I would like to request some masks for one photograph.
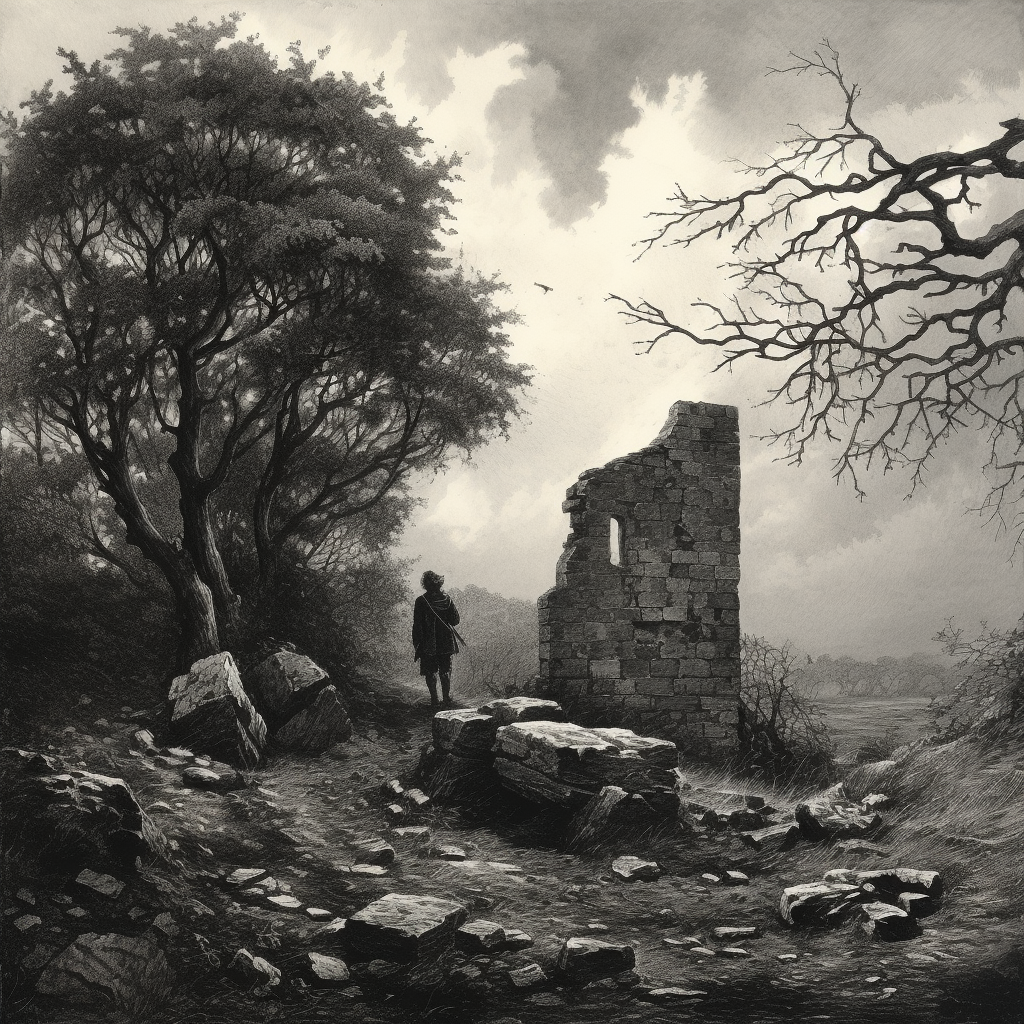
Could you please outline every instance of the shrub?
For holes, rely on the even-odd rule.
[[[788,643],[779,648],[760,637],[745,635],[741,639],[741,687],[739,713],[739,766],[773,780],[807,779],[828,780],[835,775],[834,746],[824,716],[794,687],[796,659]]]

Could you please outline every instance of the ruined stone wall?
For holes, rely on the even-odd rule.
[[[556,586],[540,598],[540,678],[548,694],[562,702],[577,720],[590,724],[621,724],[675,740],[682,750],[700,753],[728,751],[737,741],[739,685],[739,439],[736,407],[676,401],[662,431],[649,447],[584,473],[568,491],[563,510],[570,514],[571,531],[557,566]]]

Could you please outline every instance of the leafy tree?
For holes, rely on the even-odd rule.
[[[239,594],[223,557],[226,540],[254,548],[261,587],[271,589],[279,569],[338,550],[339,522],[364,515],[390,495],[403,494],[412,472],[432,469],[509,429],[529,374],[509,361],[503,326],[511,319],[493,306],[496,280],[465,277],[441,253],[457,158],[426,160],[419,128],[396,122],[378,88],[314,71],[294,43],[285,69],[254,39],[238,40],[236,15],[215,24],[179,23],[164,36],[141,29],[117,29],[125,45],[88,67],[74,52],[62,50],[72,82],[69,93],[54,93],[50,83],[30,95],[22,121],[9,114],[2,135],[8,151],[0,207],[5,279],[3,414],[24,433],[36,415],[82,458],[123,525],[125,539],[167,581],[181,626],[183,663],[219,649],[239,625]],[[250,492],[224,500],[236,471],[250,481]]]
[[[810,57],[798,57],[780,73],[817,73],[839,88],[844,106],[841,126],[825,133],[798,128],[779,156],[747,169],[758,182],[726,198],[693,198],[678,187],[669,210],[652,212],[659,226],[642,244],[690,245],[730,238],[732,257],[726,268],[739,285],[730,303],[693,302],[694,315],[679,320],[652,302],[613,296],[630,322],[654,330],[641,342],[648,350],[670,336],[723,350],[719,368],[753,358],[780,364],[785,375],[768,399],[788,408],[790,424],[769,437],[783,446],[786,460],[799,464],[812,440],[821,436],[842,446],[834,465],[836,477],[850,476],[859,492],[857,466],[907,467],[916,487],[928,462],[959,427],[970,425],[988,430],[993,487],[985,506],[1003,519],[1024,488],[1024,374],[1021,291],[1024,256],[1024,210],[993,224],[1003,194],[998,187],[1024,179],[1019,147],[1024,141],[1024,119],[1007,120],[990,142],[969,149],[907,157],[863,127],[853,112],[860,90],[843,76],[837,51],[826,42]]]

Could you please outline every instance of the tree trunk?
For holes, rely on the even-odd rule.
[[[189,561],[186,555],[181,559],[182,571],[174,588],[177,612],[181,632],[177,655],[179,671],[186,672],[194,662],[219,652],[221,647],[213,597],[210,590],[191,566],[184,564]]]

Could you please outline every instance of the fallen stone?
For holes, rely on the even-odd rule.
[[[892,802],[891,798],[887,795],[883,793],[874,793],[866,796],[860,802],[860,807],[863,813],[869,813],[886,810],[891,806]]]
[[[385,866],[357,863],[350,866],[349,871],[353,874],[374,877],[380,877],[384,876],[389,872]]]
[[[704,958],[713,957],[717,955],[714,950],[704,946],[700,945],[691,947],[690,946],[689,953],[695,956]]]
[[[385,812],[391,821],[401,820],[409,816],[406,808],[398,804],[393,803],[386,806]]]
[[[315,952],[309,952],[304,955],[303,971],[310,977],[313,987],[318,988],[331,988],[343,986],[350,981],[350,973],[346,963],[340,959]]]
[[[383,866],[388,866],[394,863],[396,856],[396,851],[392,846],[383,840],[377,839],[361,843],[357,845],[356,863]]]
[[[312,702],[318,692],[330,684],[328,674],[308,657],[288,651],[279,651],[262,662],[249,674],[248,683],[259,707],[272,728],[276,728]]]
[[[292,911],[302,910],[303,906],[302,902],[293,896],[286,894],[280,894],[267,897],[267,902],[277,909]]]
[[[599,922],[592,922],[585,924],[588,931],[596,933],[607,933],[610,929],[606,924]]]
[[[905,910],[887,903],[876,902],[861,904],[857,909],[859,929],[871,938],[889,941],[911,938],[919,934],[919,927],[914,919]]]
[[[489,954],[506,947],[506,934],[504,928],[493,922],[479,919],[465,923],[455,932],[455,946],[470,955]]]
[[[644,834],[656,824],[658,817],[648,802],[640,794],[631,794],[617,786],[605,786],[583,807],[569,824],[568,843],[572,849],[583,849],[621,837],[634,837]]]
[[[153,756],[159,752],[159,748],[156,746],[154,734],[148,728],[135,731],[129,742],[129,749],[137,752],[145,756]]]
[[[758,926],[719,926],[712,929],[712,936],[717,940],[724,941],[733,941],[756,938],[760,936],[760,930]]]
[[[686,989],[679,987],[663,987],[661,988],[643,989],[638,994],[638,998],[654,1003],[667,1004],[679,1002],[690,1002],[707,997],[707,992],[703,990],[691,989]]]
[[[42,924],[42,919],[35,915],[23,915],[14,919],[12,923],[15,928],[23,933],[32,929]]]
[[[35,895],[28,889],[22,886],[15,894],[15,898],[21,902],[31,906],[35,906],[37,902]]]
[[[427,896],[403,895],[391,893],[372,903],[348,919],[344,935],[351,950],[357,951],[361,959],[386,959],[404,961],[419,959],[443,948],[454,940],[454,934],[468,916],[467,908],[455,902]]]
[[[83,919],[90,916],[88,911],[83,908],[73,906],[65,911],[66,915],[76,919]]]
[[[433,849],[432,854],[439,859],[451,861],[465,861],[467,855],[463,849],[457,846],[451,845],[442,845]]]
[[[547,976],[539,964],[531,962],[522,967],[508,971],[509,982],[517,989],[525,989],[547,982]]]
[[[225,878],[225,882],[230,885],[241,887],[254,885],[265,879],[269,876],[269,870],[262,868],[238,868],[229,873]]]
[[[717,950],[717,955],[724,958],[731,958],[735,959],[744,958],[748,958],[752,955],[746,949],[739,947],[724,947]]]
[[[558,956],[557,965],[560,970],[571,975],[608,975],[630,970],[635,966],[635,954],[633,948],[626,944],[616,944],[598,939],[582,937],[573,937],[564,941]]]
[[[385,796],[390,797],[402,797],[406,791],[399,779],[392,779],[383,784],[381,788]]]
[[[625,856],[614,859],[611,869],[613,876],[626,882],[643,881],[656,881],[663,873],[659,865],[654,862],[631,856]]]
[[[418,842],[427,842],[431,837],[431,829],[427,826],[404,826],[391,829],[391,835],[397,839]]]
[[[415,810],[425,810],[430,804],[430,798],[421,790],[417,788],[407,789],[405,795],[405,799],[411,804]]]
[[[694,937],[677,938],[673,937],[662,937],[662,944],[668,948],[685,949],[690,949],[704,944],[701,939]]]
[[[176,937],[179,933],[180,929],[173,917],[169,912],[162,912],[155,917],[152,923],[153,928],[170,938]]]
[[[267,737],[266,725],[244,691],[234,660],[229,653],[223,652],[193,663],[188,674],[176,677],[172,682],[168,698],[172,706],[171,729],[179,737],[193,746],[248,768],[255,768],[261,761]]]
[[[201,767],[193,765],[185,768],[182,773],[182,781],[185,786],[215,792],[227,792],[243,788],[246,784],[244,779],[238,771],[226,765],[220,766],[219,770],[212,767]]]
[[[109,875],[95,872],[90,869],[83,869],[75,879],[76,883],[94,892],[111,899],[116,898],[124,889],[124,883]]]
[[[174,975],[164,954],[155,941],[147,936],[86,933],[77,937],[74,942],[48,964],[36,984],[36,992],[78,1005],[112,1003],[119,1008],[137,1012],[141,1006],[155,1009],[170,998],[175,981]]]
[[[785,888],[780,900],[780,914],[785,922],[794,925],[837,925],[846,920],[863,895],[858,885],[823,882],[813,882]]]
[[[942,880],[938,872],[930,870],[920,870],[900,867],[887,869],[865,870],[843,868],[830,870],[824,876],[825,881],[861,886],[869,884],[877,891],[895,899],[901,892],[915,892],[934,897],[941,896],[943,889]]]
[[[506,938],[504,948],[509,951],[516,951],[532,947],[534,944],[534,940],[532,936],[526,932],[518,929],[506,929]]]
[[[910,916],[914,918],[919,918],[928,916],[934,912],[937,906],[935,899],[928,895],[916,892],[904,892],[899,895],[897,905]]]
[[[718,875],[708,872],[701,874],[701,879],[709,884],[714,885],[721,884],[722,878]]]
[[[494,699],[478,708],[479,713],[492,717],[498,727],[524,722],[537,721],[562,721],[565,713],[556,701],[525,697]]]
[[[316,907],[306,907],[305,912],[308,917],[315,921],[329,921],[334,919],[334,914],[328,909]]]
[[[739,886],[748,885],[750,880],[748,876],[743,872],[728,869],[723,877],[723,884],[730,886]]]
[[[474,709],[457,709],[440,712],[434,715],[432,723],[432,734],[435,747],[439,750],[465,757],[482,756],[489,756],[495,739],[498,724],[492,716],[481,713]]]
[[[319,691],[308,706],[299,711],[272,732],[274,743],[283,749],[311,754],[322,754],[336,743],[349,739],[352,732],[352,725],[346,708],[335,687],[329,685]]]
[[[244,988],[267,991],[280,985],[282,980],[281,971],[263,958],[255,955],[243,948],[238,950],[228,966],[228,971]]]
[[[802,835],[809,840],[818,841],[848,838],[859,838],[869,834],[881,824],[881,816],[876,813],[862,814],[857,806],[844,807],[834,804],[825,804],[821,802],[799,803],[795,808],[794,816]]]
[[[749,832],[765,829],[769,821],[759,812],[744,808],[731,811],[726,820],[728,827],[734,831]]]

